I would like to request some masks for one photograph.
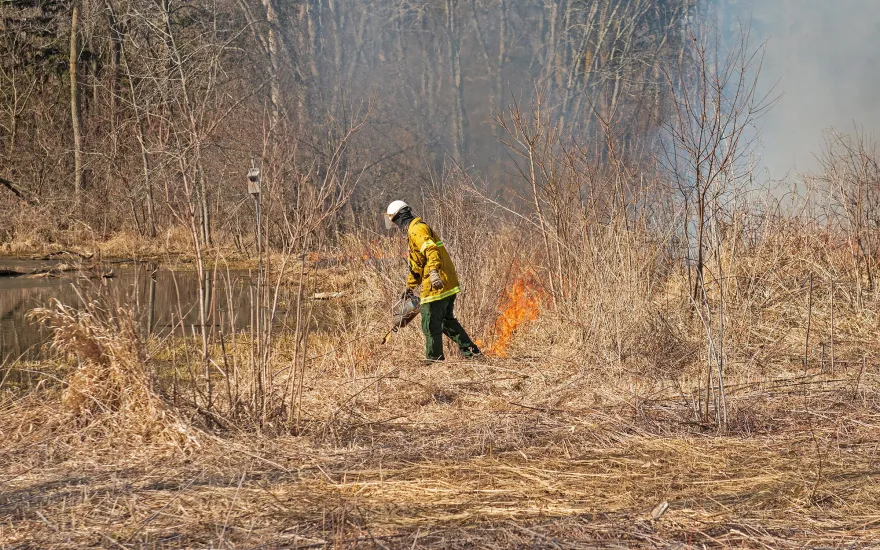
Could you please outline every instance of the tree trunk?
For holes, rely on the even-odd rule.
[[[507,22],[508,17],[506,0],[499,0],[498,15],[498,52],[493,95],[496,108],[500,109],[504,102],[504,96],[503,77],[506,57],[507,53],[506,48]],[[502,159],[504,158],[505,146],[500,140],[495,140],[496,146],[495,152],[496,156],[495,167],[499,175],[504,173],[504,165]]]
[[[35,205],[35,202],[30,199],[24,195],[20,189],[11,181],[4,178],[0,177],[0,184],[14,194],[17,198],[26,203],[30,205]]]
[[[151,176],[152,171],[146,143],[146,131],[144,125],[144,116],[141,111],[134,85],[134,77],[128,63],[127,52],[124,45],[120,40],[120,59],[125,68],[125,76],[129,86],[130,98],[136,121],[136,137],[140,147],[142,172],[144,179],[144,199],[147,211],[147,217],[145,221],[148,237],[155,238],[157,234],[153,184]]]
[[[74,212],[79,210],[83,179],[82,152],[82,122],[77,70],[79,54],[79,5],[75,2],[72,8],[70,32],[69,63],[70,85],[70,98],[71,116],[74,145]]]
[[[276,129],[281,117],[282,103],[280,79],[280,62],[281,46],[279,19],[273,0],[263,0],[263,5],[265,9],[268,26],[268,52],[270,64],[270,97],[272,108],[272,128]]]
[[[466,140],[467,134],[467,118],[463,95],[463,86],[459,53],[459,38],[456,11],[457,0],[446,0],[446,23],[448,35],[450,70],[451,79],[454,90],[454,100],[452,136],[456,162],[462,162],[464,153],[467,148]]]
[[[121,51],[121,34],[116,19],[114,10],[110,0],[106,0],[105,5],[107,13],[107,20],[110,38],[109,40],[110,54],[110,111],[111,123],[115,131],[117,121],[117,98],[119,94],[119,74]]]
[[[547,5],[545,3],[544,16],[547,22],[547,36],[545,37],[546,57],[544,61],[544,75],[541,82],[541,86],[556,80],[556,64],[555,66],[557,47],[557,31],[558,5],[554,2]]]
[[[499,0],[499,40],[497,66],[495,88],[495,98],[498,105],[502,104],[503,85],[502,87],[503,70],[505,63],[505,59],[507,54],[506,49],[507,17],[508,17],[506,0]]]
[[[355,34],[355,42],[349,48],[352,53],[349,57],[346,86],[353,86],[354,79],[360,60],[362,57],[365,44],[365,35],[367,19],[367,9],[363,9]]]
[[[694,301],[699,300],[700,296],[700,290],[703,286],[704,262],[704,243],[705,209],[705,198],[701,189],[700,194],[697,198],[697,240],[696,244],[697,248],[696,272],[696,276],[694,284]],[[699,183],[699,171],[696,179]]]
[[[342,41],[343,25],[343,16],[339,4],[339,0],[328,0],[328,6],[333,24],[332,35],[333,50],[332,54],[334,71],[334,84],[333,88],[334,96],[331,100],[337,100],[340,96],[341,88],[342,84],[341,79],[343,63],[343,45]]]

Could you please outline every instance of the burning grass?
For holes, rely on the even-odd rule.
[[[505,290],[505,295],[499,307],[499,313],[494,325],[494,341],[485,349],[485,353],[499,357],[504,357],[508,355],[511,341],[518,328],[524,323],[536,320],[540,313],[542,302],[546,296],[533,274],[517,276]]]

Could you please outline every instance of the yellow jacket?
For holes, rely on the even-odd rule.
[[[408,229],[409,243],[409,262],[410,272],[408,278],[408,287],[413,289],[421,285],[421,303],[427,303],[440,300],[456,294],[460,291],[458,279],[453,263],[443,243],[427,224],[417,217],[410,224]],[[430,284],[429,273],[436,268],[444,282],[444,289],[434,290]]]

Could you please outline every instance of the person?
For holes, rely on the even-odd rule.
[[[454,314],[454,302],[460,289],[456,271],[449,254],[440,238],[421,218],[415,217],[409,205],[400,199],[389,204],[384,216],[387,229],[397,228],[408,233],[409,259],[409,273],[407,283],[407,293],[415,294],[420,286],[422,328],[426,341],[426,358],[430,361],[445,361],[442,338],[444,334],[456,343],[465,358],[480,356],[481,352],[471,339]]]

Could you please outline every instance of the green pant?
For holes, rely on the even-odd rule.
[[[456,295],[440,300],[427,303],[421,305],[422,329],[426,339],[426,356],[428,360],[444,360],[442,336],[444,334],[455,342],[465,357],[470,357],[481,352],[471,340],[463,327],[455,317],[453,312]]]

